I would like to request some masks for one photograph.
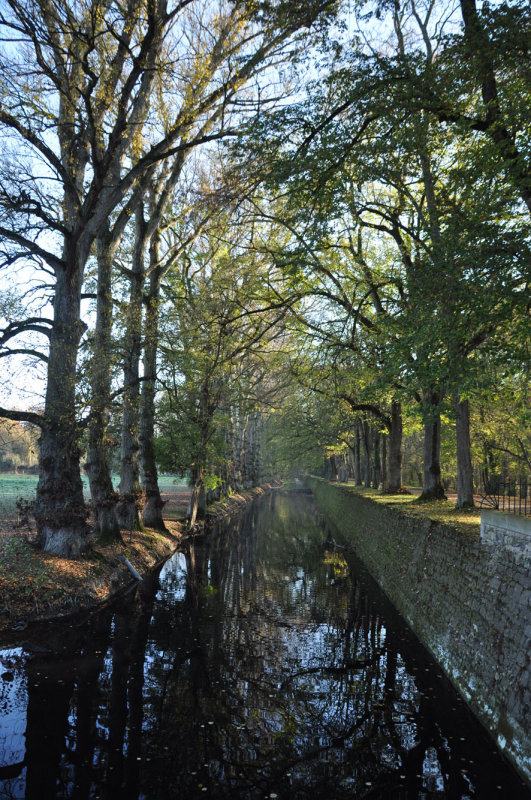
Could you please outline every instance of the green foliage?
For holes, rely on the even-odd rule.
[[[278,356],[277,343],[283,335],[283,323],[286,302],[279,298],[278,287],[281,281],[278,268],[250,244],[249,237],[257,234],[249,224],[234,227],[227,216],[221,216],[206,228],[177,271],[169,276],[165,288],[165,302],[163,310],[161,374],[164,389],[158,403],[158,432],[156,443],[158,462],[164,469],[190,475],[196,484],[199,477],[206,490],[214,490],[230,472],[233,455],[232,442],[249,416],[264,411],[276,389],[272,378]],[[273,234],[265,225],[260,232],[264,242]]]
[[[315,473],[321,469],[325,455],[339,454],[346,450],[346,442],[350,436],[353,416],[345,403],[325,394],[316,393],[300,385],[293,383],[268,418],[264,433],[264,455],[270,474],[275,477],[290,478],[303,475],[309,471]]]
[[[330,44],[327,63],[296,102],[264,115],[232,150],[242,173],[251,172],[275,199],[273,206],[262,203],[263,214],[274,214],[287,233],[274,256],[286,275],[294,278],[304,300],[298,308],[296,327],[311,367],[298,376],[308,390],[325,393],[330,407],[344,399],[352,408],[370,406],[384,415],[394,397],[403,401],[413,422],[408,442],[411,478],[422,473],[420,423],[435,411],[443,413],[443,477],[449,481],[456,470],[452,399],[454,392],[471,399],[477,484],[483,450],[490,449],[486,408],[494,402],[488,416],[499,420],[494,445],[513,452],[512,469],[529,462],[521,427],[526,421],[510,401],[509,381],[503,379],[493,401],[488,364],[498,377],[519,375],[528,359],[528,266],[531,261],[525,205],[529,185],[524,156],[529,150],[531,117],[526,87],[526,47],[522,34],[530,17],[523,4],[481,9],[473,32],[439,3],[428,9],[401,4],[379,5],[386,41],[380,41],[374,19],[357,18],[362,36],[350,40],[342,50]],[[316,424],[299,396],[271,425],[271,442],[278,441],[278,456],[293,473],[301,467],[283,442],[306,441],[308,464],[316,464],[311,431],[318,427],[321,452],[334,452],[336,435],[325,412]],[[422,401],[428,388],[443,398],[435,408]],[[515,424],[500,425],[502,408],[510,407]],[[485,85],[495,83],[498,96],[487,102]],[[485,426],[478,425],[480,409]],[[297,419],[298,404],[304,424]]]

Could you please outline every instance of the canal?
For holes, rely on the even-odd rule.
[[[419,798],[530,798],[530,792],[501,756],[435,664],[351,552],[323,524],[310,496],[274,493],[255,503],[229,526],[192,541],[165,564],[158,576],[108,609],[75,624],[43,628],[21,647],[0,651],[0,799],[107,798],[162,800],[169,798],[385,798],[391,800]]]

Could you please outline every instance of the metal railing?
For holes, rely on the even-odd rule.
[[[531,504],[530,485],[527,479],[523,479],[515,480],[507,479],[503,481],[499,481],[493,486],[487,487],[481,497],[480,506],[488,506],[509,513],[526,516],[531,513]]]

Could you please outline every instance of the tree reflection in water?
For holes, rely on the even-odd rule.
[[[97,615],[86,625],[57,635],[39,652],[13,662],[14,680],[27,690],[4,692],[4,703],[10,712],[20,711],[27,693],[24,753],[7,748],[0,769],[0,796],[42,800],[59,797],[147,799],[212,797],[253,798],[408,798],[529,797],[527,790],[499,756],[434,664],[355,559],[346,549],[324,547],[325,533],[311,498],[272,494],[226,528],[194,540],[163,567],[159,581],[143,584],[133,599],[125,600],[112,612]]]

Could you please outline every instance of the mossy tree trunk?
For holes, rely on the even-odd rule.
[[[79,344],[84,327],[80,317],[80,299],[84,260],[79,254],[75,243],[68,241],[65,250],[64,266],[58,267],[56,274],[53,326],[51,330],[48,360],[48,378],[44,411],[45,423],[40,437],[39,476],[34,510],[37,527],[39,547],[47,552],[66,557],[77,557],[86,545],[88,530],[80,467],[80,452],[76,419],[76,364]]]
[[[140,430],[139,434],[141,483],[145,496],[145,503],[142,513],[142,520],[145,525],[160,530],[165,530],[162,514],[164,503],[160,494],[154,444],[155,424],[155,401],[156,363],[158,340],[158,326],[160,295],[161,273],[158,263],[158,234],[155,234],[150,243],[150,264],[152,268],[149,279],[149,290],[146,306],[143,365],[144,369],[141,398]]]
[[[389,443],[389,481],[387,488],[389,492],[398,491],[402,488],[402,436],[403,432],[401,404],[397,401],[393,400],[391,407],[391,421]]]
[[[457,391],[454,396],[454,403],[456,415],[457,464],[457,508],[474,508],[473,485],[473,470],[471,457],[470,436],[470,414],[469,401],[466,399],[461,400]]]
[[[387,450],[387,435],[383,434],[381,437],[381,449],[382,453],[381,458],[381,482],[383,490],[387,485],[387,467],[388,463]]]
[[[423,459],[423,490],[419,499],[423,501],[446,498],[441,479],[440,459],[441,429],[440,404],[443,394],[440,390],[430,388],[424,391],[423,400],[424,434]]]
[[[363,463],[363,482],[366,488],[369,488],[371,484],[371,430],[368,421],[364,420],[362,424]]]
[[[380,453],[381,443],[381,436],[379,432],[375,431],[373,435],[374,468],[373,471],[373,488],[378,489],[380,484],[381,476],[381,457]]]
[[[141,528],[139,512],[140,490],[138,457],[139,445],[139,364],[141,349],[143,290],[145,274],[145,260],[146,232],[143,204],[139,203],[135,215],[135,243],[130,281],[130,293],[123,349],[123,365],[124,385],[121,440],[121,461],[119,490],[120,498],[116,507],[116,514],[120,527],[130,530],[137,530]]]
[[[97,311],[91,371],[91,386],[92,390],[91,417],[88,432],[87,458],[85,467],[89,480],[95,523],[95,533],[103,540],[120,540],[120,530],[115,511],[116,497],[113,486],[108,456],[107,430],[110,406],[112,365],[112,328],[113,304],[111,288],[113,252],[110,233],[108,227],[97,238],[98,281],[97,290]]]
[[[361,453],[361,422],[358,417],[355,422],[354,456],[354,478],[355,484],[359,486],[362,485]]]

